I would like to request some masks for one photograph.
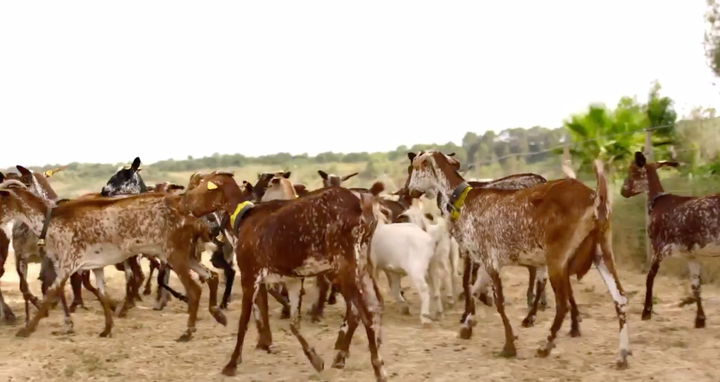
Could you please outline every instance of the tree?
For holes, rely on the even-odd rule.
[[[709,66],[715,75],[715,76],[720,77],[720,4],[715,0],[706,0],[707,6],[705,17],[706,25],[706,29],[704,37],[704,44],[706,59]]]

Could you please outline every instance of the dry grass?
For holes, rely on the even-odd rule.
[[[713,286],[704,288],[708,329],[693,329],[694,307],[679,308],[677,304],[686,294],[686,281],[660,276],[656,282],[656,313],[652,321],[639,321],[644,293],[644,274],[622,271],[621,279],[630,297],[630,327],[632,355],[628,371],[616,371],[613,366],[618,346],[617,323],[612,302],[597,272],[593,271],[580,283],[572,281],[583,319],[581,326],[583,337],[574,340],[566,335],[569,325],[565,324],[556,348],[549,359],[535,358],[535,350],[547,336],[554,310],[539,313],[536,328],[522,329],[520,323],[525,314],[524,297],[527,274],[525,269],[510,267],[503,271],[505,291],[509,295],[508,312],[519,338],[517,359],[503,359],[494,355],[502,348],[503,336],[500,319],[493,308],[479,307],[479,323],[471,340],[467,341],[456,338],[461,307],[454,308],[432,329],[421,329],[417,315],[420,302],[412,289],[406,289],[414,315],[400,316],[394,301],[387,299],[383,322],[384,347],[382,351],[391,381],[599,381],[619,380],[634,381],[717,381],[717,357],[720,351],[719,289]],[[374,381],[364,330],[356,332],[350,357],[345,370],[327,369],[319,374],[314,372],[288,328],[288,323],[278,319],[279,306],[272,300],[271,322],[277,354],[254,351],[257,334],[253,327],[249,331],[241,365],[236,378],[227,378],[218,374],[232,352],[239,314],[240,290],[236,288],[228,315],[230,326],[221,327],[206,312],[208,291],[204,289],[197,335],[189,344],[174,341],[183,331],[187,318],[185,305],[173,299],[163,312],[153,311],[149,296],[124,319],[116,319],[112,338],[97,338],[103,326],[102,310],[87,292],[84,297],[89,310],[79,310],[74,316],[76,335],[55,337],[51,332],[61,327],[61,312],[57,309],[41,322],[37,332],[27,339],[14,338],[19,326],[0,326],[0,381],[236,381]],[[304,317],[302,330],[329,366],[334,355],[333,347],[344,304],[341,299],[337,306],[329,306],[324,323],[312,324]],[[9,263],[1,287],[21,323],[22,299],[18,291],[14,265]],[[123,296],[124,276],[108,267],[106,271],[112,296]],[[34,279],[39,267],[33,264],[29,272]],[[39,293],[37,280],[30,286]],[[180,286],[173,277],[172,286]],[[305,301],[316,296],[310,294]]]

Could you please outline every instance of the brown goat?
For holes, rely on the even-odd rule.
[[[406,185],[411,194],[431,193],[440,194],[443,204],[449,205],[452,231],[459,245],[465,249],[475,262],[482,264],[492,279],[496,308],[503,321],[506,340],[502,355],[512,356],[516,355],[515,338],[510,322],[505,313],[500,270],[502,266],[512,264],[535,266],[547,265],[549,278],[556,296],[556,314],[547,342],[538,349],[538,356],[545,357],[549,355],[568,309],[568,301],[574,301],[569,278],[570,274],[585,274],[593,261],[615,302],[620,328],[618,367],[626,368],[629,349],[629,338],[626,318],[627,300],[616,273],[612,248],[610,221],[611,210],[607,181],[600,161],[596,161],[597,192],[575,179],[561,179],[518,190],[507,190],[470,187],[457,172],[460,166],[458,161],[437,151],[430,150],[408,155],[412,163]],[[594,251],[582,251],[583,243],[590,243]]]
[[[230,224],[237,241],[235,250],[241,273],[243,299],[236,346],[229,362],[222,371],[226,375],[235,375],[254,302],[258,305],[262,318],[258,347],[268,349],[271,343],[270,331],[267,325],[267,296],[264,283],[283,280],[287,286],[292,308],[290,328],[314,368],[320,372],[325,364],[299,332],[300,302],[303,278],[317,276],[333,270],[342,282],[342,293],[348,302],[345,320],[338,337],[338,358],[345,358],[349,349],[342,346],[345,328],[357,326],[356,311],[366,328],[373,367],[378,381],[387,381],[386,372],[379,353],[381,330],[380,320],[382,301],[374,281],[366,269],[370,242],[377,222],[377,206],[370,197],[337,187],[313,191],[305,197],[291,200],[276,200],[255,205],[249,202],[253,197],[250,185],[246,183],[241,189],[231,175],[226,173],[217,173],[201,182],[200,186],[186,193],[180,204],[180,212],[189,212],[198,217],[221,209],[231,216]]]
[[[640,152],[635,152],[635,159],[630,165],[621,192],[622,197],[629,198],[643,192],[647,193],[650,222],[647,230],[653,249],[652,263],[647,276],[645,301],[642,316],[642,320],[649,320],[652,315],[652,293],[654,280],[663,259],[670,256],[684,257],[688,259],[694,303],[697,307],[695,322],[695,328],[704,328],[706,319],[702,305],[701,291],[700,264],[697,260],[698,257],[720,257],[720,194],[698,197],[679,196],[665,193],[656,170],[666,166],[677,167],[679,163],[671,161],[663,161],[647,163],[645,156]]]

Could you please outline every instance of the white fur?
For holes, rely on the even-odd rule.
[[[373,236],[370,254],[373,274],[376,280],[378,279],[378,271],[383,269],[388,279],[392,295],[396,298],[404,313],[409,312],[406,302],[400,293],[400,280],[403,274],[409,276],[418,292],[421,300],[421,322],[425,324],[430,323],[430,297],[428,281],[434,285],[432,275],[436,274],[436,264],[434,260],[435,248],[435,241],[431,235],[423,230],[415,224],[409,223],[381,224],[377,226]],[[442,303],[437,300],[438,312],[442,312]]]

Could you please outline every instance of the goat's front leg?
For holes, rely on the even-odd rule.
[[[693,296],[696,302],[697,309],[695,323],[695,328],[704,328],[706,319],[702,305],[701,290],[701,275],[700,277],[701,268],[700,263],[692,259],[689,263],[689,267],[691,278],[691,284],[692,288]]]
[[[29,307],[31,303],[37,308],[39,309],[40,304],[37,298],[31,293],[27,279],[27,275],[28,265],[26,259],[22,256],[16,253],[16,270],[18,274],[19,278],[19,288],[22,294],[24,299],[26,320],[26,324],[29,324],[30,318],[30,309]]]
[[[472,278],[472,273],[474,264],[467,254],[465,252],[464,261],[464,269],[462,283],[463,281],[463,292],[465,300],[465,310],[461,318],[460,322],[462,325],[458,336],[462,339],[470,339],[472,335],[472,328],[475,324],[474,316],[476,315],[475,300],[471,290]]]
[[[29,337],[35,330],[40,320],[47,316],[50,306],[58,295],[63,292],[64,287],[68,277],[63,271],[62,274],[59,274],[48,291],[35,315],[27,322],[25,327],[21,328],[16,334],[16,337]]]
[[[150,257],[147,258],[150,262],[149,270],[149,274],[148,278],[147,278],[144,286],[143,295],[149,295],[152,293],[151,284],[153,273],[160,268],[160,264],[158,260],[154,258]]]
[[[258,275],[252,273],[250,269],[241,270],[242,297],[241,310],[238,327],[236,345],[230,360],[222,370],[222,374],[228,376],[236,375],[237,365],[242,362],[242,350],[244,341],[253,307],[253,302],[257,295],[259,289],[260,283],[255,281]]]
[[[110,306],[110,301],[106,293],[105,287],[104,268],[93,269],[97,286],[96,293],[97,291],[96,297],[102,305],[105,317],[105,326],[103,331],[98,335],[102,338],[111,336],[111,334],[113,323],[113,312]]]

